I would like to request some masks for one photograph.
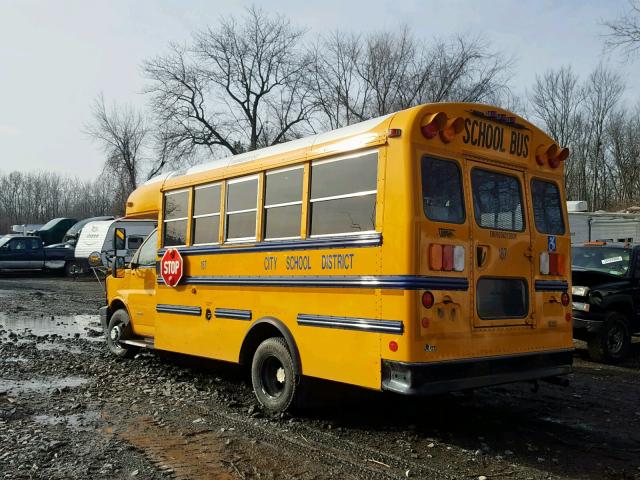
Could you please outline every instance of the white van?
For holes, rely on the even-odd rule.
[[[75,257],[77,262],[88,269],[88,258],[93,253],[99,253],[102,260],[102,265],[108,265],[107,257],[114,253],[114,232],[116,228],[124,228],[126,232],[126,244],[127,254],[124,261],[128,262],[147,236],[156,228],[157,221],[153,220],[142,220],[114,219],[116,220],[98,221],[90,222],[83,228],[75,248]]]

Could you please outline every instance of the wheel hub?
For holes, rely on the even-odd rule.
[[[276,380],[281,384],[285,382],[286,378],[286,376],[284,368],[281,367],[277,369],[276,376]]]
[[[121,329],[119,325],[117,325],[112,328],[110,332],[110,339],[114,342],[118,342],[121,336]]]

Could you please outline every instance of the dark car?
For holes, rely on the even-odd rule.
[[[572,251],[572,274],[573,326],[574,338],[587,341],[590,356],[595,360],[613,363],[621,361],[629,352],[632,335],[640,333],[640,245],[597,242],[593,242],[580,246],[573,246]]]
[[[8,235],[0,238],[0,270],[38,270],[42,271],[51,270],[58,270],[67,272],[73,260],[73,250],[66,248],[58,248],[44,247],[42,241],[39,237],[35,236]]]

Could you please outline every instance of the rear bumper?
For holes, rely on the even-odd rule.
[[[99,308],[100,321],[104,332],[106,333],[108,326],[108,318],[109,308],[108,306],[104,306]]]
[[[382,360],[382,389],[408,395],[430,395],[514,382],[532,380],[569,374],[572,370],[573,350],[564,350],[549,352],[451,361],[428,363],[408,363]]]

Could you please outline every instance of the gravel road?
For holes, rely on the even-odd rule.
[[[257,406],[244,372],[233,365],[156,352],[143,352],[133,359],[115,363],[103,344],[97,313],[104,296],[96,281],[46,277],[0,277],[0,478],[84,479],[88,478],[291,479],[640,479],[640,344],[634,344],[634,357],[620,367],[588,362],[583,345],[577,345],[574,374],[568,387],[542,383],[536,393],[528,383],[479,390],[473,395],[450,395],[433,398],[406,398],[318,382],[309,386],[310,406],[292,415],[266,417]]]

